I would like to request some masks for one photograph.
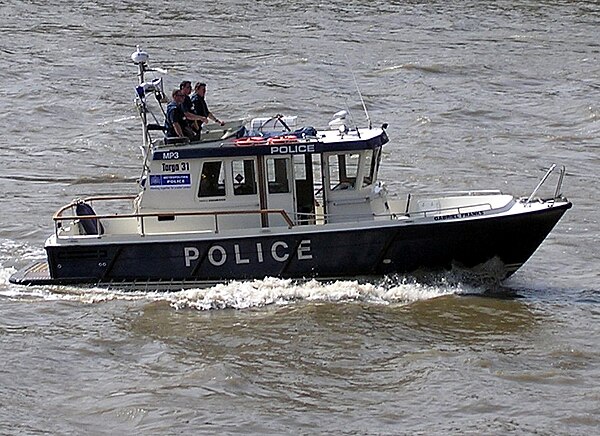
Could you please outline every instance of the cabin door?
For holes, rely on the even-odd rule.
[[[323,195],[321,171],[321,165],[319,156],[314,154],[306,154],[302,155],[294,155],[294,181],[296,208],[298,220],[297,224],[314,224],[318,221],[318,216],[322,216],[323,208],[318,205],[322,205]]]
[[[290,156],[269,156],[264,158],[264,191],[266,194],[266,203],[263,208],[274,210],[284,210],[292,221],[296,222],[294,199],[292,171],[292,162]],[[270,214],[268,218],[271,226],[288,225],[280,214]]]

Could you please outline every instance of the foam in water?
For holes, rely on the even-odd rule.
[[[259,307],[274,304],[287,304],[294,301],[315,301],[338,302],[358,301],[375,304],[383,304],[404,303],[437,297],[456,292],[448,288],[438,288],[414,283],[400,283],[389,287],[384,283],[361,283],[357,281],[337,281],[325,283],[314,280],[301,282],[274,278],[266,278],[262,280],[246,281],[235,281],[205,289],[193,289],[171,294],[168,299],[175,309],[190,308],[202,310],[230,308],[242,309],[252,307]]]
[[[297,280],[268,277],[260,280],[236,281],[226,282],[209,287],[188,289],[174,292],[167,292],[155,290],[133,291],[122,289],[108,289],[100,287],[54,286],[21,286],[9,284],[8,278],[17,270],[11,266],[5,266],[8,260],[16,256],[31,260],[40,258],[43,252],[9,241],[1,241],[0,246],[0,295],[10,298],[77,301],[87,304],[95,304],[114,300],[135,301],[163,301],[169,303],[175,310],[186,309],[206,310],[235,308],[240,309],[288,304],[298,301],[346,302],[360,302],[378,305],[405,304],[451,294],[472,293],[483,293],[487,287],[466,285],[459,271],[454,271],[442,274],[432,274],[417,278],[410,276],[392,276],[366,280],[341,280],[326,282],[314,280]]]
[[[445,283],[433,284],[423,284],[407,278],[391,280],[389,278],[375,282],[362,282],[351,280],[342,280],[325,283],[314,280],[306,281],[298,281],[268,277],[262,280],[242,281],[234,281],[205,288],[194,288],[174,292],[154,291],[130,291],[97,287],[87,288],[68,286],[35,286],[25,287],[8,284],[8,277],[14,272],[14,268],[4,268],[0,266],[0,295],[12,298],[30,298],[44,300],[78,301],[85,304],[96,304],[114,300],[133,301],[165,301],[176,310],[187,309],[203,310],[226,309],[244,309],[276,305],[291,304],[298,301],[331,302],[359,302],[380,305],[405,304],[451,294],[472,293],[474,289],[469,289],[459,285]]]
[[[26,244],[16,242],[11,240],[1,239],[0,242],[0,263],[10,260],[33,261],[45,257],[45,253],[43,247],[32,247]]]

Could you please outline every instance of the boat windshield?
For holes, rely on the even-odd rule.
[[[374,150],[363,150],[359,152],[351,152],[332,154],[327,157],[328,175],[329,175],[328,186],[331,191],[365,188],[373,183],[376,179],[381,147]]]
[[[329,178],[329,186],[330,190],[338,190],[355,189],[357,180],[360,157],[359,153],[342,153],[328,156]]]

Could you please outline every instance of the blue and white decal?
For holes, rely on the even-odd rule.
[[[150,189],[184,189],[191,188],[191,178],[190,174],[172,174],[168,175],[150,175]]]

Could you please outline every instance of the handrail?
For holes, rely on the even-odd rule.
[[[57,219],[65,210],[75,207],[80,201],[87,202],[91,202],[101,200],[105,200],[109,201],[116,200],[135,200],[139,195],[129,195],[125,195],[103,196],[96,196],[86,197],[82,199],[77,199],[66,205],[62,207],[53,215],[53,219]]]
[[[527,205],[531,202],[538,191],[541,187],[546,181],[550,175],[555,169],[557,165],[556,164],[552,164],[530,195],[527,199],[524,204]],[[555,193],[555,198],[557,197],[556,192],[558,192],[562,186],[562,182],[564,175],[565,168],[564,165],[561,169],[561,174],[559,177],[559,179]]]
[[[113,214],[97,215],[84,215],[54,216],[52,220],[61,221],[76,219],[114,219],[135,218],[183,216],[202,216],[225,215],[233,215],[256,214],[266,215],[271,214],[280,214],[284,219],[291,229],[294,225],[285,209],[261,209],[257,210],[247,210],[225,211],[207,211],[155,212],[124,214],[117,215]]]
[[[485,189],[480,190],[461,190],[433,191],[420,191],[414,194],[420,198],[436,196],[475,196],[492,195],[496,195],[503,194],[502,190],[496,189]]]
[[[555,191],[554,197],[555,199],[559,198],[562,194],[562,185],[565,173],[566,173],[566,168],[563,164],[560,169],[560,173],[559,177]]]
[[[145,235],[144,224],[144,218],[157,217],[200,216],[214,216],[215,222],[215,232],[218,233],[218,217],[226,215],[237,215],[258,214],[262,215],[279,214],[287,224],[288,228],[294,227],[294,223],[284,209],[241,210],[231,211],[169,211],[123,214],[117,215],[111,214],[97,215],[70,215],[62,216],[62,212],[69,208],[75,207],[77,203],[73,202],[59,210],[53,217],[55,224],[55,233],[58,238],[58,223],[70,220],[89,220],[100,219],[104,220],[119,219],[127,219],[131,218],[140,219],[141,230],[141,234]],[[131,199],[126,197],[120,198],[112,197],[109,199]],[[105,197],[94,197],[96,200],[101,199],[108,199]],[[85,199],[91,201],[92,197]]]

